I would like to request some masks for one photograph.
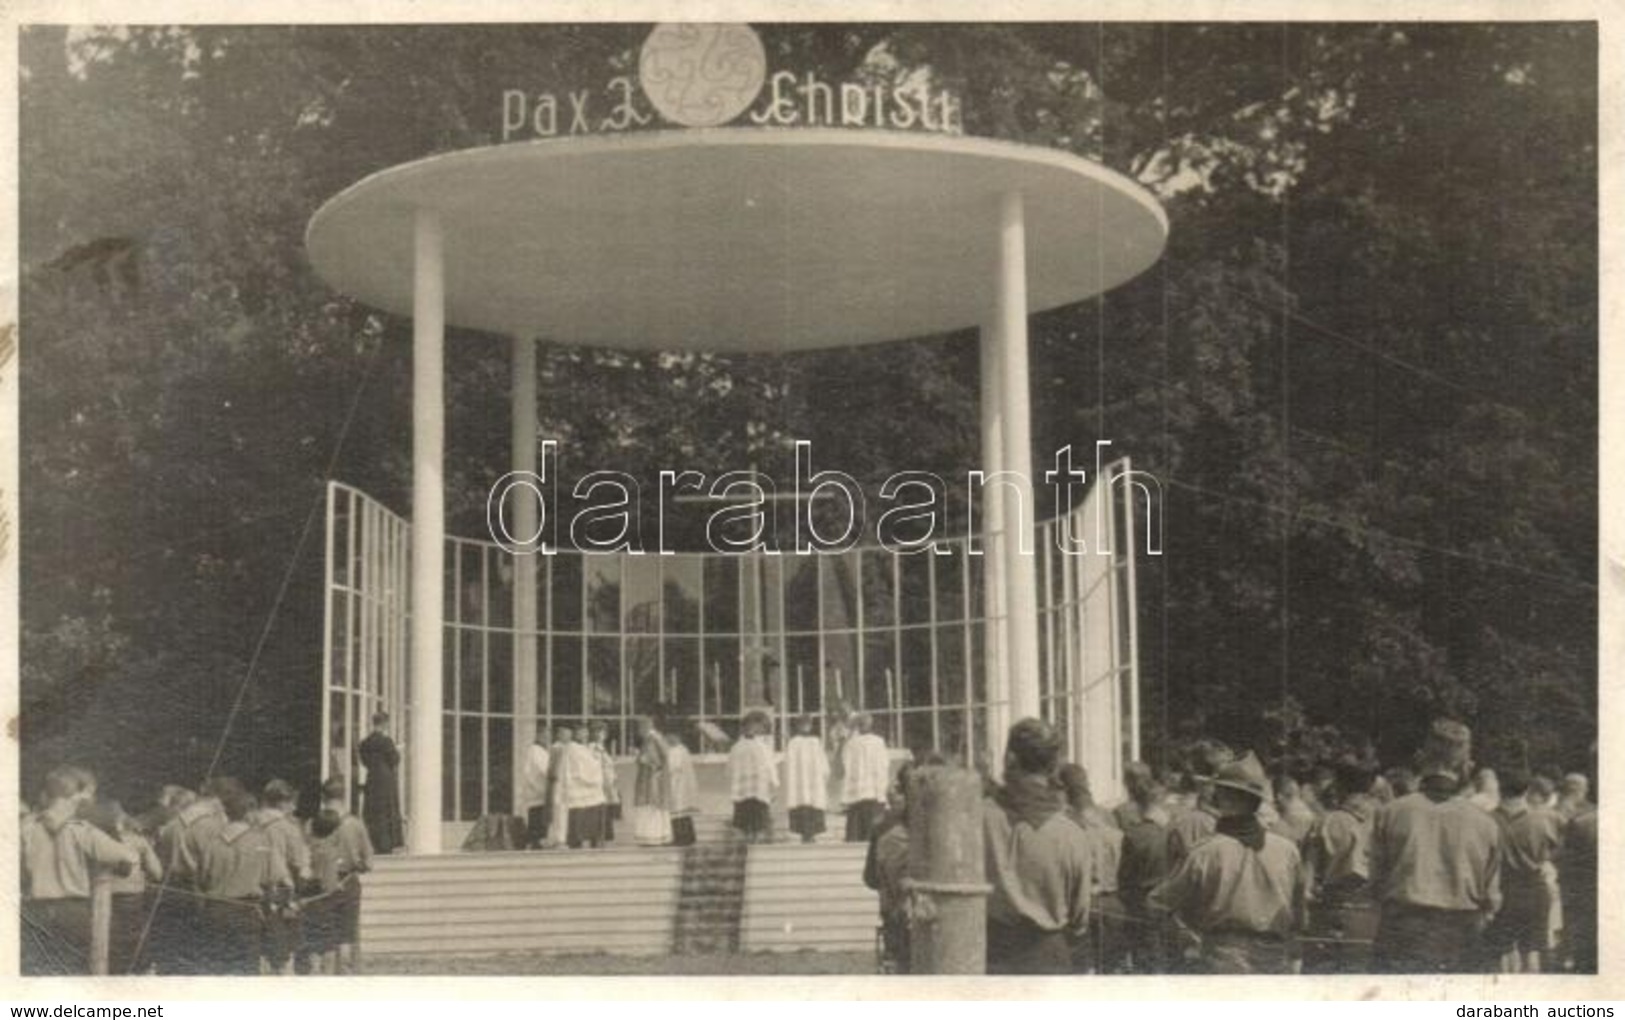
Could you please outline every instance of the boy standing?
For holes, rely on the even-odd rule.
[[[1257,759],[1251,754],[1220,768],[1212,781],[1208,803],[1215,816],[1215,835],[1193,846],[1171,875],[1151,893],[1152,902],[1166,909],[1201,937],[1201,955],[1208,974],[1290,974],[1293,940],[1302,923],[1306,887],[1299,852],[1290,840],[1266,830],[1257,814],[1268,793],[1268,781]]]
[[[791,830],[799,835],[802,843],[812,843],[817,835],[825,831],[829,764],[822,742],[813,732],[813,718],[804,715],[797,718],[795,725],[796,734],[789,743],[786,752],[786,797],[789,807],[789,825]]]
[[[771,753],[762,739],[768,724],[766,714],[756,711],[748,714],[743,721],[741,738],[735,743],[729,754],[728,770],[734,808],[733,827],[742,833],[747,843],[765,842],[769,837],[771,829],[770,803],[777,784],[777,776]]]

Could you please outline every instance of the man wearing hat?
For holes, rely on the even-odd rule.
[[[1380,920],[1373,951],[1375,970],[1388,973],[1448,973],[1469,971],[1479,934],[1500,907],[1501,836],[1495,820],[1466,798],[1458,797],[1470,756],[1470,730],[1457,721],[1437,720],[1418,758],[1421,789],[1386,804],[1374,815],[1371,848],[1371,883],[1380,906]]]
[[[1200,937],[1203,969],[1216,974],[1292,973],[1293,941],[1303,918],[1305,885],[1299,850],[1288,840],[1266,830],[1257,813],[1268,793],[1268,783],[1259,761],[1250,753],[1220,768],[1213,780],[1209,804],[1216,817],[1214,835],[1191,848],[1188,855],[1151,894],[1151,904],[1166,910]]]

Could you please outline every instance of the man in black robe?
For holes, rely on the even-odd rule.
[[[400,752],[386,731],[389,721],[388,713],[378,712],[372,718],[373,731],[359,744],[358,753],[367,775],[362,816],[375,852],[387,855],[405,843],[399,801],[398,769],[400,764]]]

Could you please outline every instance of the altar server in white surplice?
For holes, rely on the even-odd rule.
[[[811,843],[826,829],[827,789],[830,767],[821,739],[814,734],[813,719],[809,716],[800,716],[795,723],[795,736],[790,740],[786,752],[786,800],[789,810],[789,828],[800,836],[803,843]]]
[[[872,721],[866,713],[858,713],[852,717],[853,735],[846,741],[842,754],[843,775],[842,796],[846,818],[845,837],[846,842],[867,843],[875,825],[883,814],[890,778],[889,754],[882,738],[871,732]]]

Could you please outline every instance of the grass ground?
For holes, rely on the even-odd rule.
[[[760,976],[842,974],[866,975],[875,973],[874,953],[809,952],[684,956],[628,956],[605,954],[550,955],[523,953],[470,957],[402,956],[367,957],[363,972],[369,975],[455,976],[612,976],[616,975],[659,976]]]

